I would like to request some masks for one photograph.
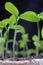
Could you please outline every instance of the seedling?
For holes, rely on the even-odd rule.
[[[43,40],[40,40],[40,31],[39,22],[37,23],[38,35],[34,35],[32,38],[33,42],[34,40],[34,44],[36,47],[36,56],[39,56],[39,50],[42,50],[43,46],[42,48],[43,44]],[[37,16],[43,20],[43,13],[42,12]],[[43,29],[42,27],[41,34],[42,39],[43,37]]]
[[[15,54],[14,51],[15,51],[15,44],[16,44],[16,33],[18,29],[20,31],[22,32],[22,34],[25,34],[25,29],[19,25],[18,25],[18,21],[19,19],[24,19],[24,20],[31,21],[31,22],[37,22],[40,20],[37,16],[35,12],[32,12],[32,11],[28,11],[20,15],[19,15],[19,12],[17,8],[11,2],[8,2],[5,4],[5,9],[10,13],[12,14],[11,17],[9,18],[9,25],[11,29],[14,29],[15,30],[15,33],[14,33],[14,40],[13,40],[13,58]],[[24,40],[21,41],[24,42],[23,44],[26,43],[28,39],[26,39],[26,41]],[[23,46],[23,45],[20,45]],[[26,37],[25,37],[26,38]],[[25,41],[25,42],[24,41]],[[28,47],[27,47],[28,48]],[[28,49],[27,49],[28,50]]]
[[[39,24],[40,18],[36,13],[31,11],[27,11],[19,15],[19,11],[18,10],[11,2],[7,2],[5,5],[5,9],[10,13],[13,15],[9,18],[9,24],[10,28],[15,29],[14,37],[13,46],[13,58],[15,54],[14,51],[16,40],[16,31],[21,29],[21,25],[19,28],[18,25],[19,27],[18,23],[19,18],[20,19],[24,19],[24,20],[37,23],[38,32],[38,36],[37,41],[38,39],[38,45],[40,41],[40,31]],[[36,55],[38,56],[38,52],[39,52],[37,45],[36,47],[36,51],[37,51]],[[25,32],[22,31],[24,35]],[[14,24],[15,24],[15,25],[14,26]],[[18,29],[17,30],[17,28],[18,28]],[[37,37],[37,36],[36,35],[36,37]],[[22,42],[23,42],[23,41],[22,40]],[[35,42],[35,44],[36,44],[36,43]]]
[[[4,51],[7,51],[8,46],[8,42],[12,42],[12,40],[8,40],[8,38],[9,28],[6,27],[6,26],[8,23],[8,19],[3,19],[5,20],[0,21],[0,56],[2,56],[4,60]],[[3,34],[3,28],[7,29],[6,30],[6,32],[5,30]],[[6,47],[3,46],[6,44]]]
[[[0,21],[0,57],[2,53],[2,57],[4,58],[4,52],[5,48],[4,50],[5,39],[6,40],[2,33],[4,27],[5,29],[6,27],[6,26],[8,22],[7,23],[8,19],[3,19],[5,20]]]
[[[43,21],[43,12],[38,15],[34,12],[32,11],[27,11],[19,15],[19,10],[10,2],[6,2],[5,4],[5,8],[11,15],[8,19],[2,20],[0,23],[0,44],[3,43],[2,45],[1,48],[4,47],[4,45],[5,42],[6,44],[6,49],[5,47],[6,51],[7,54],[8,49],[8,42],[13,42],[13,57],[15,57],[15,44],[17,43],[16,38],[17,33],[21,32],[19,33],[23,34],[21,35],[22,37],[21,41],[20,39],[18,43],[20,43],[20,48],[23,48],[23,52],[24,51],[26,47],[27,55],[28,57],[29,54],[30,53],[30,55],[32,50],[32,53],[35,53],[35,52],[32,48],[31,51],[29,52],[28,49],[27,42],[31,41],[29,40],[28,39],[28,34],[26,34],[26,31],[24,27],[18,24],[20,18],[21,19],[26,20],[28,22],[29,21],[35,23],[33,22],[37,23],[38,35],[34,35],[32,38],[36,47],[36,52],[36,56],[40,55],[39,54],[40,40],[40,31],[39,22],[42,18]],[[13,40],[8,40],[8,38],[7,34],[9,34],[9,30],[12,29],[14,30],[14,36]],[[6,28],[6,30],[4,34],[2,36],[2,32],[3,28]],[[4,49],[3,51],[4,48],[3,49],[1,50],[0,48],[1,52],[0,51],[1,54],[5,52],[4,51]],[[41,33],[42,39],[43,37],[43,33],[42,35],[43,31],[43,27]],[[7,29],[6,25],[9,24],[9,25]],[[1,40],[1,39],[5,41],[3,42]],[[3,56],[4,58],[4,54],[3,54]],[[40,18],[41,18],[41,19],[40,20]],[[7,40],[8,41],[6,41],[6,40]],[[38,44],[38,45],[37,46],[37,44]]]

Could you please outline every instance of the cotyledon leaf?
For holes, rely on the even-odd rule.
[[[23,34],[22,36],[22,40],[26,42],[28,42],[28,34]]]
[[[23,34],[25,33],[25,30],[23,26],[19,25],[15,26],[17,25],[13,25],[9,28],[16,30],[15,29],[19,31]]]
[[[0,21],[0,28],[4,28],[8,23],[8,19],[3,19],[5,20]]]
[[[22,40],[19,40],[20,46],[20,48],[24,48],[26,44],[26,42]]]
[[[38,40],[38,36],[37,35],[33,35],[32,40],[35,42],[39,41]]]
[[[36,35],[35,34],[32,38],[33,42],[34,40],[34,44],[36,47],[40,47],[40,42],[38,40],[38,36]]]
[[[43,21],[43,13],[42,11],[39,15],[38,13],[39,19],[40,17]]]
[[[8,21],[8,22],[10,26],[16,23],[17,21],[15,15],[11,15]]]
[[[5,5],[5,9],[10,13],[16,16],[20,15],[19,14],[19,12],[17,8],[10,2],[6,2]]]
[[[35,12],[31,11],[26,11],[28,12],[25,12],[19,16],[20,18],[31,22],[39,22],[40,20],[40,19]]]

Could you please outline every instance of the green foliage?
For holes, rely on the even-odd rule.
[[[36,47],[40,47],[40,43],[37,41],[38,42],[34,42],[34,44]]]
[[[22,40],[19,41],[20,45],[20,48],[24,48],[26,44],[26,42]]]
[[[40,18],[43,20],[43,12],[42,12],[38,15],[39,17]]]
[[[25,42],[28,42],[28,34],[23,34],[22,36],[22,40]]]
[[[42,39],[43,37],[43,29],[42,27],[41,34]]]
[[[30,49],[27,51],[21,51],[17,52],[16,50],[16,55],[20,55],[18,54],[25,56],[26,58],[28,52],[28,56],[32,55],[30,54],[35,54],[36,53],[34,49]]]
[[[19,41],[20,45],[20,48],[24,48],[29,40],[28,39],[28,34],[23,34],[22,36],[22,40]]]
[[[38,36],[36,35],[35,34],[32,38],[34,44],[37,49],[38,51],[38,49],[42,51],[43,51],[42,48],[43,50],[43,40],[40,40],[39,36],[40,38],[40,35],[39,28],[40,30],[39,26],[39,22],[42,18],[43,21],[43,12],[41,12],[41,13],[37,15],[35,12],[31,11],[27,11],[19,15],[19,12],[17,8],[10,2],[6,2],[5,4],[5,8],[8,12],[12,14],[10,17],[1,21],[0,22],[0,54],[3,54],[4,50],[6,50],[6,53],[10,55],[12,55],[12,50],[11,52],[8,48],[8,43],[13,42],[13,45],[14,49],[13,47],[13,52],[15,52],[17,54],[24,54],[24,56],[29,55],[33,54],[32,53],[36,54],[34,53],[38,53],[34,51],[36,50],[32,49],[28,49],[27,42],[29,42],[29,40],[28,36],[29,38],[28,33],[27,35],[25,29],[22,25],[18,25],[18,20],[21,19],[32,22],[37,23],[38,23]],[[23,33],[21,35],[22,39],[20,40],[18,40],[19,45],[20,43],[20,48],[23,48],[23,51],[22,52],[18,52],[14,51],[15,49],[15,48],[14,44],[15,46],[14,42],[15,44],[17,42],[16,38],[16,34],[20,32],[21,33]],[[15,31],[14,34],[14,39],[12,40],[10,40],[8,39],[9,35],[8,37],[9,33],[9,30],[12,29]],[[6,30],[2,36],[3,28],[6,28]],[[41,34],[42,39],[43,37],[43,29],[42,27]],[[4,48],[4,43],[6,43],[6,48]],[[6,25],[9,24],[9,25],[7,29]],[[15,55],[14,53],[13,55]],[[26,50],[26,51],[25,52],[25,50]],[[42,53],[42,55],[43,55],[43,54]]]
[[[34,45],[37,47],[40,47],[40,43],[38,39],[38,36],[36,35],[35,34],[32,38],[32,40],[34,41]]]
[[[3,54],[4,50],[4,46],[5,40],[4,38],[0,37],[0,55]]]
[[[31,22],[39,22],[40,20],[40,19],[35,12],[29,11],[26,12],[20,15],[20,18]]]
[[[5,5],[5,9],[10,13],[16,16],[20,15],[19,14],[19,12],[17,8],[10,2],[6,2]]]
[[[11,15],[8,21],[8,22],[10,26],[16,23],[17,21],[15,15]]]
[[[43,39],[42,41],[41,39],[40,44],[39,50],[42,51],[43,51]]]
[[[23,34],[25,33],[25,30],[23,26],[19,25],[15,26],[17,25],[13,25],[11,26],[10,27],[10,28],[20,32]]]
[[[38,37],[39,36],[35,35],[32,37],[32,39],[34,42],[38,41]]]
[[[37,52],[33,49],[30,49],[26,52],[28,52],[28,55],[35,54]]]
[[[3,19],[5,20],[0,21],[0,28],[2,28],[6,27],[6,26],[8,23],[8,19]]]

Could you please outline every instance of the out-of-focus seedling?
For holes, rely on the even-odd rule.
[[[36,13],[31,11],[27,11],[19,15],[19,11],[18,10],[11,2],[7,2],[5,5],[5,9],[10,13],[12,14],[10,18],[9,19],[9,24],[10,28],[15,29],[14,35],[13,46],[13,58],[15,54],[15,52],[14,54],[16,40],[16,31],[19,30],[21,31],[21,26],[18,25],[18,20],[20,19],[24,19],[24,20],[37,23],[38,29],[38,44],[39,42],[40,36],[39,23],[40,19]],[[25,40],[20,41],[24,44],[20,46],[24,47],[22,46],[25,44],[22,42],[27,42],[27,39]],[[38,54],[38,46],[37,48],[37,56]],[[23,35],[25,33],[24,31]],[[18,28],[18,26],[19,26],[19,27]],[[22,30],[22,32],[23,32],[23,31]]]
[[[8,23],[8,19],[3,19],[5,20],[0,21],[0,57],[2,54],[3,60],[4,58],[4,53],[5,47],[4,49],[5,40],[6,40],[2,33],[3,32],[3,28],[6,28],[6,26]]]

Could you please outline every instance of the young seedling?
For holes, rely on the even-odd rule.
[[[43,51],[42,48],[43,50],[43,26],[41,30],[41,34],[42,40],[40,41],[40,45],[41,44],[39,49],[42,51]],[[43,13],[42,11],[39,15],[39,18],[43,20]],[[43,57],[43,53],[41,53],[42,55]]]
[[[16,36],[16,34],[18,23],[19,18],[20,19],[24,19],[24,20],[37,23],[38,29],[38,43],[40,38],[39,33],[40,35],[39,30],[39,23],[40,19],[35,12],[29,11],[24,12],[23,14],[19,15],[19,11],[18,10],[11,2],[7,2],[6,4],[5,2],[5,8],[8,12],[12,14],[12,15],[9,20],[9,25],[12,29],[12,26],[15,30],[13,43],[13,58],[15,54],[14,52],[15,50]],[[38,48],[37,46],[37,50],[38,52]],[[37,51],[37,55],[38,57],[38,53]],[[20,26],[19,29],[21,29]],[[15,24],[15,25],[14,26],[14,24]],[[23,32],[23,34],[24,34],[24,33]]]
[[[34,44],[36,48],[36,57],[39,56],[39,52],[40,42],[38,39],[38,36],[36,35],[35,34],[32,38]]]
[[[28,38],[28,34],[23,34],[22,36],[22,40],[19,41],[20,45],[20,48],[23,48],[23,53],[25,50],[25,46],[26,48],[27,55],[28,57],[28,53],[27,50],[28,52],[28,47],[27,42],[29,42]],[[26,55],[24,54],[23,54],[24,56]]]
[[[0,56],[2,53],[3,60],[4,58],[4,49],[5,51],[4,47],[5,41],[5,36],[4,38],[2,32],[4,27],[5,29],[6,27],[6,26],[8,23],[8,19],[3,19],[5,20],[0,21]]]
[[[42,26],[41,33],[42,40],[40,40],[40,45],[39,50],[41,51],[40,56],[43,56],[43,28]]]
[[[37,23],[38,34],[38,38],[37,36],[34,36],[36,39],[34,41],[35,41],[34,45],[35,43],[36,48],[36,56],[40,55],[39,54],[39,50],[38,47],[39,45],[40,46],[39,42],[40,44],[40,30],[39,23],[40,19],[36,13],[31,11],[30,12],[26,12],[20,16],[22,20],[23,19],[31,22],[33,22]],[[38,43],[38,46],[36,46],[37,45]],[[37,39],[37,43],[36,40]]]
[[[19,16],[17,15],[19,15],[19,11],[18,10],[12,3],[8,2],[5,4],[5,9],[12,14],[9,19],[9,26],[10,28],[15,30],[14,34],[13,47],[13,58],[15,55],[15,49],[16,39],[16,35],[17,31],[21,32],[23,35],[25,32],[25,30],[22,26],[18,25]],[[15,25],[14,26],[14,24],[15,24]]]
[[[36,47],[36,56],[39,56],[39,50],[41,49],[42,51],[43,46],[42,48],[43,42],[41,39],[40,41],[40,32],[39,21],[37,24],[38,33],[38,37],[37,35],[34,35],[32,38],[34,42],[34,44]],[[43,20],[43,12],[41,12],[38,16],[39,18]],[[43,29],[42,27],[41,34],[42,39],[43,37]]]
[[[4,60],[4,51],[8,52],[7,51],[8,46],[8,42],[12,42],[12,40],[8,40],[8,35],[7,34],[9,33],[9,29],[6,28],[8,27],[6,27],[8,23],[8,19],[3,19],[5,20],[0,21],[0,54],[1,56],[1,53]],[[6,31],[5,30],[3,34],[3,27],[4,29],[5,27]],[[6,47],[3,46],[6,44]]]

